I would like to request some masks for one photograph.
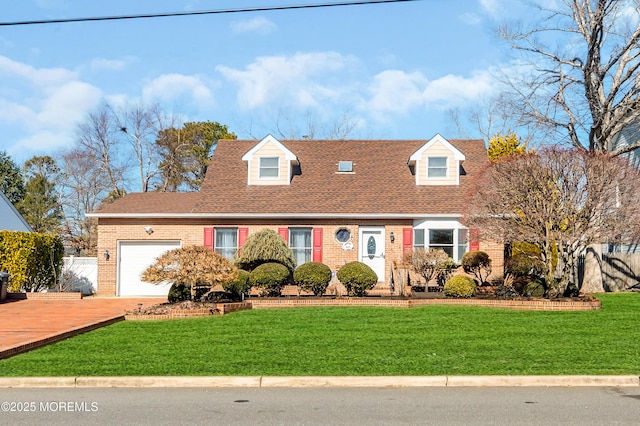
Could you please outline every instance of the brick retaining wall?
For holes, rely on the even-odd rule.
[[[27,299],[32,300],[78,300],[83,298],[82,292],[28,292],[24,293],[7,293],[7,299],[19,300],[23,300]]]

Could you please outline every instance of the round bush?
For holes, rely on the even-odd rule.
[[[461,264],[465,273],[472,274],[479,280],[479,284],[483,285],[487,279],[491,272],[491,260],[488,254],[483,251],[471,251],[464,254],[461,260]]]
[[[170,288],[168,295],[168,303],[176,303],[191,300],[191,292],[189,286],[181,283],[174,283]]]
[[[244,270],[238,270],[238,277],[236,280],[225,283],[222,285],[225,292],[228,293],[231,298],[235,300],[241,300],[243,295],[247,294],[251,288],[251,284],[249,282],[250,273]]]
[[[374,287],[378,280],[376,273],[367,265],[361,262],[354,261],[344,265],[338,270],[337,275],[338,280],[344,285],[347,291],[350,296],[364,296],[368,290]]]
[[[536,279],[528,283],[525,287],[523,291],[523,295],[530,297],[543,297],[545,293],[545,288],[544,283],[540,280]]]
[[[294,272],[293,276],[295,284],[299,286],[303,290],[313,292],[314,295],[319,296],[324,295],[325,292],[331,279],[331,269],[326,265],[319,262],[308,262],[299,266]]]
[[[250,273],[249,282],[250,285],[262,289],[262,296],[279,296],[283,286],[289,283],[290,279],[290,270],[285,266],[279,263],[265,263],[257,267]]]
[[[471,278],[467,276],[461,275],[457,275],[452,277],[445,283],[444,288],[445,295],[447,296],[463,298],[468,298],[474,295],[476,287],[475,281]]]

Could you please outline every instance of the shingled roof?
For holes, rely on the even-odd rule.
[[[400,217],[420,217],[461,214],[469,190],[479,171],[488,160],[483,140],[448,140],[466,156],[459,186],[436,186],[416,185],[416,179],[408,164],[409,157],[425,144],[426,140],[301,140],[279,141],[298,157],[300,170],[293,177],[289,185],[265,186],[247,184],[247,162],[242,160],[243,155],[259,142],[254,140],[221,140],[218,144],[200,193],[162,193],[132,194],[98,211],[96,216],[126,216],[133,214],[148,216],[153,214],[207,217]],[[353,161],[353,173],[338,173],[338,161]]]

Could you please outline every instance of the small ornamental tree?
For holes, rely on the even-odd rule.
[[[191,246],[168,251],[163,254],[143,272],[141,277],[143,281],[158,284],[165,282],[170,282],[174,284],[182,284],[190,288],[191,300],[195,298],[196,290],[201,288],[210,291],[217,285],[222,285],[238,278],[237,268],[223,256],[203,246]]]
[[[367,265],[361,262],[354,261],[345,264],[338,270],[336,275],[338,279],[345,287],[349,295],[359,297],[365,295],[367,290],[371,289],[376,285],[378,278],[375,272]]]
[[[474,275],[480,285],[484,284],[492,271],[491,266],[491,260],[488,254],[483,251],[471,251],[464,254],[461,262],[464,272]]]
[[[331,271],[328,265],[318,262],[308,262],[299,266],[294,272],[294,282],[303,290],[312,292],[316,296],[322,296],[325,292],[331,279]]]
[[[437,277],[439,272],[443,270],[451,270],[451,264],[450,259],[446,252],[440,249],[427,249],[419,248],[406,253],[404,256],[405,263],[409,265],[412,271],[422,276],[425,280],[425,285],[428,285],[431,280]]]
[[[269,229],[264,229],[249,236],[246,242],[241,248],[241,254],[235,262],[235,265],[240,269],[251,271],[261,264],[274,262],[279,263],[285,266],[291,271],[295,270],[296,261],[291,250],[288,246],[286,242],[276,231]]]

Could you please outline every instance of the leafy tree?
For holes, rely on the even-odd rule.
[[[160,169],[162,173],[162,191],[176,191],[183,187],[193,190],[199,190],[217,143],[221,139],[237,139],[236,135],[228,130],[228,126],[215,122],[205,121],[207,122],[188,122],[179,128],[168,128],[160,131],[156,142],[159,147],[161,156]]]
[[[17,207],[27,221],[36,232],[49,233],[59,233],[63,217],[61,205],[56,188],[60,171],[54,159],[49,156],[36,156],[24,163],[24,173],[28,180],[25,186],[25,197],[18,203]]]
[[[507,134],[502,136],[497,134],[490,139],[488,149],[488,156],[490,161],[494,162],[506,156],[521,154],[526,152],[527,145],[521,141],[521,140],[514,132],[510,132]]]
[[[238,271],[228,260],[221,255],[202,246],[191,246],[168,251],[163,254],[142,273],[142,281],[158,284],[164,282],[170,282],[176,284],[182,284],[190,288],[192,301],[195,297],[196,289],[203,288],[211,290],[216,286],[238,279]]]
[[[640,211],[637,207],[640,199],[637,189],[640,184],[640,172],[623,159],[611,157],[605,154],[589,153],[584,150],[548,148],[535,153],[528,153],[492,164],[479,177],[476,191],[470,200],[464,219],[468,226],[478,228],[486,238],[496,241],[526,241],[540,248],[540,254],[545,266],[544,276],[551,296],[561,295],[570,281],[576,256],[581,253],[591,244],[609,241],[627,242],[636,240],[640,226]]]
[[[492,271],[491,266],[491,260],[488,254],[483,251],[471,251],[466,253],[465,253],[461,260],[461,264],[465,273],[473,274],[481,285],[485,283]]]
[[[263,229],[249,236],[246,242],[240,249],[240,255],[234,264],[240,269],[251,271],[261,264],[274,262],[279,263],[285,266],[291,271],[295,270],[296,261],[291,250],[284,239],[275,231],[271,229]]]
[[[25,189],[24,186],[24,181],[20,169],[17,165],[5,151],[0,151],[0,189],[9,200],[11,201],[14,206],[20,202],[24,196]]]

